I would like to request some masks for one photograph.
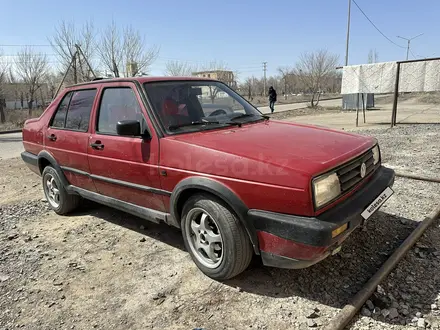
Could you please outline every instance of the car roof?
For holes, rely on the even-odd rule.
[[[139,77],[117,78],[109,78],[97,79],[92,81],[80,83],[68,86],[66,88],[72,88],[78,86],[82,86],[98,84],[104,84],[118,82],[128,82],[126,81],[132,82],[136,81],[140,83],[140,84],[152,82],[169,81],[210,81],[218,81],[214,79],[200,77],[190,76],[148,76],[146,77]]]

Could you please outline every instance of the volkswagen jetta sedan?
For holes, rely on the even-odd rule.
[[[381,154],[377,139],[324,128],[272,120],[264,115],[228,86],[218,81],[198,78],[142,77],[98,80],[69,87],[59,94],[40,117],[26,121],[23,131],[24,151],[21,156],[31,170],[41,175],[44,192],[50,206],[57,213],[63,215],[76,209],[82,198],[92,200],[154,222],[163,222],[181,229],[185,246],[198,268],[206,275],[218,280],[225,280],[236,276],[248,267],[253,255],[258,255],[266,266],[289,268],[308,267],[339,251],[344,240],[358,227],[368,220],[393,193],[394,171],[381,165]]]

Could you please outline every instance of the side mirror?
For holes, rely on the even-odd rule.
[[[125,136],[139,136],[141,135],[140,122],[136,120],[122,120],[124,121],[119,121],[116,126],[116,130],[118,135]]]
[[[145,132],[141,132],[141,125],[139,121],[137,120],[122,120],[124,121],[119,121],[116,126],[116,130],[118,135],[122,136],[141,137],[145,139],[150,139],[151,137],[148,131],[146,129]]]

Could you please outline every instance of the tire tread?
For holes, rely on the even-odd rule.
[[[253,249],[246,231],[238,218],[222,200],[212,195],[203,193],[199,193],[192,196],[187,200],[183,209],[183,222],[185,217],[191,206],[199,205],[203,208],[213,208],[219,217],[220,218],[215,220],[218,222],[223,221],[223,223],[227,228],[228,233],[223,233],[223,235],[230,233],[232,236],[232,241],[234,245],[235,257],[232,267],[226,267],[225,271],[221,271],[218,273],[204,271],[203,267],[200,266],[194,257],[193,260],[205,274],[213,278],[220,280],[226,280],[234,277],[243,272],[250,265],[253,255]],[[229,259],[225,262],[231,262]]]

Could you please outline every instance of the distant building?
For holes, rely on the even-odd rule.
[[[208,78],[209,78],[221,81],[226,84],[230,87],[232,88],[236,88],[236,83],[235,79],[234,74],[232,71],[222,70],[211,70],[209,71],[205,71],[193,72],[192,75],[197,77]]]

